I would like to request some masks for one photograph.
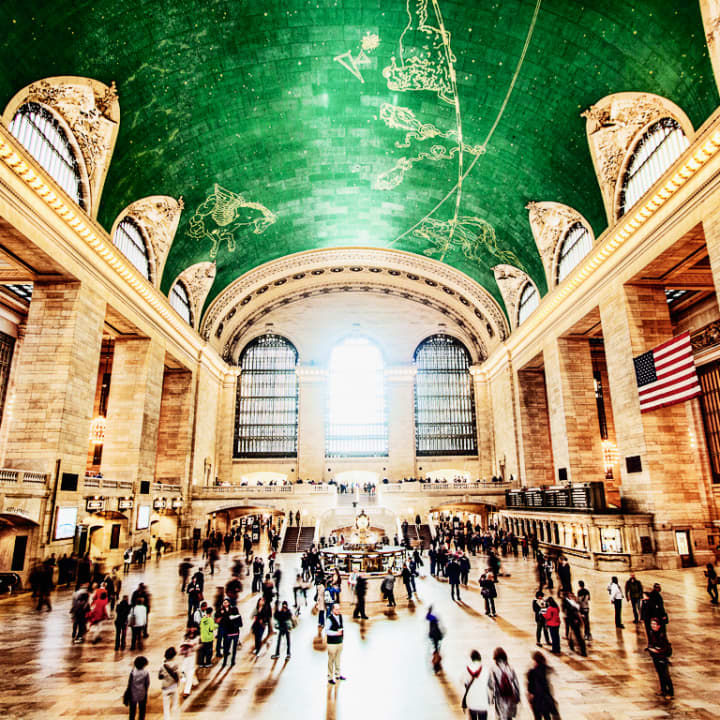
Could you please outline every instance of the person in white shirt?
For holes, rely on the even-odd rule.
[[[489,708],[489,693],[488,686],[490,674],[490,669],[487,664],[483,664],[481,656],[477,650],[472,650],[470,657],[470,662],[466,667],[463,679],[463,684],[465,689],[462,701],[462,709],[467,709],[470,720],[487,720]]]
[[[610,602],[614,604],[615,614],[615,626],[620,629],[624,628],[622,621],[622,603],[624,595],[619,585],[617,577],[613,576],[607,589],[610,596]]]

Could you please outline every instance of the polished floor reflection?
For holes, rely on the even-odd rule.
[[[462,717],[460,680],[470,649],[477,648],[488,660],[496,646],[502,645],[523,680],[535,647],[534,626],[530,605],[535,582],[532,563],[510,558],[502,564],[506,574],[498,586],[497,619],[486,618],[477,580],[484,559],[473,558],[473,581],[458,604],[451,601],[447,584],[428,577],[418,580],[418,599],[409,605],[399,582],[396,586],[397,611],[390,613],[380,601],[377,583],[370,584],[367,622],[351,621],[351,596],[346,587],[341,600],[347,628],[342,665],[348,681],[336,686],[327,685],[325,643],[317,637],[316,618],[304,609],[292,637],[292,660],[271,660],[274,644],[253,658],[248,618],[254,601],[246,583],[240,610],[245,621],[238,665],[228,671],[217,667],[199,671],[201,683],[181,707],[181,717],[209,719],[251,717],[260,720],[285,717],[322,718],[333,720]],[[709,604],[700,569],[638,573],[644,584],[661,581],[670,620],[668,633],[674,648],[672,672],[677,697],[670,702],[656,696],[657,680],[646,652],[643,626],[633,625],[630,609],[624,608],[626,630],[615,630],[606,587],[610,575],[574,568],[573,582],[584,578],[592,594],[593,638],[587,659],[570,652],[564,644],[561,657],[548,656],[554,669],[553,682],[562,717],[578,719],[660,718],[709,719],[719,715],[720,642],[720,609]],[[0,621],[3,631],[0,659],[0,718],[126,718],[121,698],[134,653],[114,651],[111,626],[97,645],[71,643],[70,590],[53,593],[53,611],[37,613],[28,596],[0,600]],[[163,717],[158,670],[164,648],[179,644],[185,619],[185,597],[181,594],[177,568],[180,557],[175,554],[124,579],[124,590],[131,591],[144,580],[153,593],[146,656],[150,659],[151,685],[148,718]],[[444,671],[437,676],[431,671],[425,612],[432,603],[447,632],[443,645]],[[298,556],[284,555],[279,557],[284,574],[280,595],[289,598]],[[212,597],[214,585],[229,580],[229,560],[224,555],[217,574],[206,581],[206,597]],[[524,689],[519,718],[531,718]]]

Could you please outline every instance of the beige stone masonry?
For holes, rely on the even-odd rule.
[[[192,422],[194,407],[195,386],[192,372],[184,370],[169,370],[165,372],[163,381],[158,434],[155,478],[160,482],[179,483],[184,486],[189,471],[191,454]]]
[[[105,307],[103,299],[80,283],[35,283],[19,359],[11,414],[6,417],[9,433],[3,465],[53,474],[56,459],[61,459],[61,472],[84,474],[92,409],[100,354]]]
[[[605,476],[596,400],[594,390],[592,361],[589,342],[585,339],[560,338],[546,343],[543,351],[547,389],[551,440],[557,478],[558,468],[567,468],[568,480],[572,482],[603,481]]]
[[[473,387],[475,395],[475,404],[479,470],[479,478],[489,478],[493,475],[493,469],[496,465],[495,461],[494,446],[493,415],[489,381],[479,365],[471,366],[471,373],[473,377]]]
[[[509,363],[496,371],[489,379],[489,393],[493,416],[493,422],[495,441],[495,460],[491,475],[503,472],[507,480],[511,474],[517,479],[519,475],[518,451],[516,430],[514,380],[512,367]]]
[[[222,481],[234,481],[236,473],[233,464],[235,436],[235,422],[237,407],[237,392],[240,379],[240,369],[236,368],[234,373],[227,374],[217,386],[216,394],[220,393],[216,403],[217,415],[215,437],[217,476]],[[205,411],[203,406],[205,400],[198,406],[198,432],[208,432],[200,428],[204,420]],[[213,402],[208,402],[208,413]],[[212,442],[209,442],[209,452],[213,447]]]
[[[324,477],[325,437],[325,426],[327,387],[327,371],[317,368],[298,366],[299,396],[298,439],[298,477],[304,479],[318,479]]]
[[[385,372],[386,383],[389,453],[386,476],[393,478],[410,477],[415,476],[415,425],[414,410],[415,404],[414,391],[415,369],[413,365],[389,366]]]
[[[522,478],[526,486],[535,487],[554,484],[553,449],[551,445],[547,395],[544,375],[541,368],[534,370],[522,370],[518,372],[518,396],[521,454]]]
[[[673,334],[666,299],[662,288],[639,286],[627,286],[602,300],[600,307],[613,412],[622,472],[622,496],[627,509],[654,513],[658,563],[662,566],[677,566],[679,559],[673,530],[677,527],[692,530],[695,559],[703,563],[708,556],[706,524],[711,520],[702,468],[697,462],[696,450],[692,447],[690,429],[694,429],[691,401],[641,414],[632,358],[671,338]],[[625,462],[627,456],[641,456],[642,472],[628,474]]]
[[[155,476],[159,420],[163,381],[165,350],[157,341],[145,338],[116,338],[108,405],[107,427],[102,462],[102,471],[105,477],[126,481],[147,480],[152,481]]]

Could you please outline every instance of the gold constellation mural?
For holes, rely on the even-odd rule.
[[[189,236],[198,241],[209,239],[212,244],[209,253],[210,258],[215,258],[221,243],[227,243],[227,250],[232,253],[236,248],[236,234],[246,228],[252,228],[253,234],[261,234],[277,220],[277,215],[260,203],[248,201],[241,195],[216,184],[213,192],[203,201],[189,221]]]

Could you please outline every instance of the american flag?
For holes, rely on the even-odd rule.
[[[694,363],[689,332],[686,332],[633,359],[639,393],[641,413],[685,401],[702,394]]]

